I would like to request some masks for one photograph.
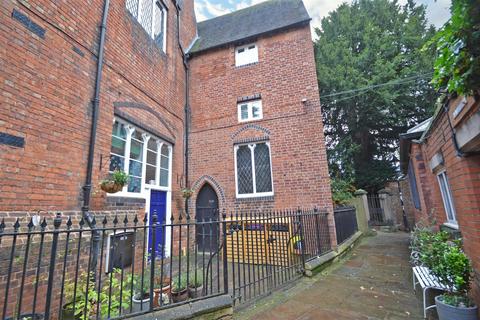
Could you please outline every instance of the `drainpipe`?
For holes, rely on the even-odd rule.
[[[92,230],[92,258],[90,266],[90,270],[96,276],[96,271],[100,238],[100,234],[95,225],[94,218],[90,212],[90,204],[92,184],[92,177],[94,157],[98,118],[99,110],[101,85],[105,43],[106,27],[110,1],[109,0],[105,0],[104,5],[102,21],[100,27],[99,49],[98,54],[96,77],[95,83],[94,96],[92,102],[92,119],[88,155],[87,169],[85,185],[83,187],[83,197],[82,216]]]
[[[182,56],[183,64],[185,72],[185,92],[184,121],[184,161],[185,183],[185,188],[189,188],[189,121],[190,117],[189,98],[189,73],[188,56],[185,52],[181,44],[180,33],[180,6],[177,0],[175,4],[177,15],[177,39],[180,51]],[[188,198],[185,198],[185,211],[188,218],[189,212]]]

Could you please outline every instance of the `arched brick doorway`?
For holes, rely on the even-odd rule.
[[[214,253],[218,248],[219,234],[218,222],[219,218],[219,204],[218,197],[214,189],[209,183],[205,183],[199,192],[196,201],[196,221],[202,223],[196,226],[196,240],[199,251]],[[208,223],[212,221],[214,223]]]

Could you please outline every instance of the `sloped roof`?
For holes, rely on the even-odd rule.
[[[231,13],[201,22],[197,24],[198,38],[189,53],[196,53],[221,46],[257,36],[266,33],[304,23],[308,23],[311,19],[302,1],[303,0],[270,0]]]
[[[410,147],[413,139],[420,139],[424,133],[428,130],[433,120],[433,117],[431,117],[411,128],[405,133],[400,134],[400,165],[402,173],[406,174],[408,170],[409,159],[410,153]]]

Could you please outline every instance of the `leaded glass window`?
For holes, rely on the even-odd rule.
[[[167,25],[166,21],[167,17],[167,11],[161,1],[157,0],[126,0],[125,5],[127,9],[140,24],[143,28],[164,52],[166,51],[166,29]]]
[[[270,145],[266,142],[254,144],[241,145],[235,146],[236,173],[237,195],[238,197],[261,196],[273,195],[273,189],[270,150]]]

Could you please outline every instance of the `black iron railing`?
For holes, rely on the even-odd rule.
[[[337,243],[341,244],[355,234],[358,230],[356,215],[356,209],[353,207],[343,207],[334,209],[334,216],[336,229]]]
[[[94,232],[86,226],[85,220],[76,221],[58,214],[51,223],[45,219],[37,226],[32,219],[24,226],[19,219],[13,224],[0,223],[0,301],[1,319],[22,319],[26,316],[36,319],[112,319],[141,314],[223,294],[230,294],[238,304],[266,294],[303,274],[305,261],[331,250],[327,212],[313,210],[300,210],[237,212],[222,215],[216,210],[209,214],[201,214],[209,218],[200,222],[187,216],[160,222],[154,213],[148,222],[147,213],[143,218],[112,217],[93,222],[100,237],[98,256],[93,257]],[[99,261],[95,269],[91,267],[94,257]]]

